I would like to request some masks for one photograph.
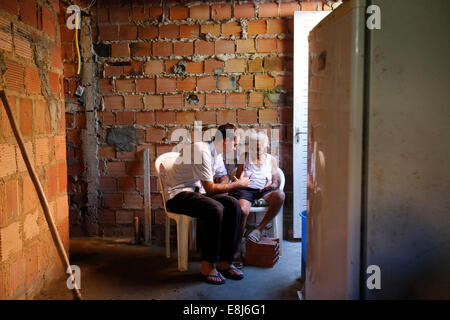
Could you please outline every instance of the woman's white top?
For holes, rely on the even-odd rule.
[[[250,188],[256,189],[260,189],[265,187],[267,183],[272,184],[272,165],[273,161],[271,155],[266,153],[266,158],[260,167],[257,166],[249,161],[249,157],[247,154],[244,166],[244,176],[250,176],[251,173],[250,182]]]

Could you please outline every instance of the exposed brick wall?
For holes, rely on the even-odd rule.
[[[53,215],[62,239],[68,250],[68,204],[66,192],[67,171],[66,165],[64,104],[62,96],[62,68],[60,52],[59,28],[56,24],[59,7],[58,1],[9,0],[0,2],[0,88],[5,90],[24,138],[26,146],[49,201]],[[0,101],[0,299],[32,298],[46,282],[61,277],[63,270],[35,191],[13,134],[2,103]]]
[[[181,127],[192,131],[194,121],[201,121],[207,128],[214,128],[223,123],[230,122],[244,128],[280,129],[280,166],[286,173],[286,200],[285,213],[287,236],[292,234],[292,163],[293,11],[298,10],[323,10],[321,3],[304,1],[281,2],[269,1],[248,2],[226,1],[219,2],[159,1],[97,1],[94,16],[96,25],[93,31],[96,50],[103,53],[98,56],[98,88],[101,101],[98,112],[99,126],[99,204],[98,221],[103,235],[133,235],[132,218],[137,216],[143,219],[143,174],[142,149],[149,148],[151,156],[152,220],[155,225],[163,225],[165,217],[154,168],[154,161],[157,156],[171,150],[174,144],[170,140],[173,130]],[[70,107],[67,114],[69,170],[69,179],[83,171],[79,157],[80,143],[79,130],[83,125],[83,116]],[[131,151],[121,152],[107,142],[112,128],[131,127],[136,135],[135,146]],[[64,55],[67,59],[64,70],[74,70],[72,35],[67,36],[62,32]],[[80,192],[72,194],[71,204],[82,201],[83,186],[74,182]],[[66,79],[66,94],[73,94],[76,84],[70,79]],[[185,74],[176,74],[173,68],[184,62]],[[187,98],[193,95],[199,100],[197,104]],[[80,223],[78,212],[76,223]]]

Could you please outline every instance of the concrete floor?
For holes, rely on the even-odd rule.
[[[81,270],[81,291],[84,299],[93,299],[108,300],[112,299],[167,300],[175,299],[210,300],[218,299],[222,300],[237,299],[263,300],[272,299],[298,299],[297,291],[301,289],[300,272],[301,242],[283,241],[283,255],[273,268],[244,267],[245,279],[238,281],[228,280],[225,285],[217,286],[206,284],[200,280],[200,252],[190,252],[189,259],[189,270],[185,272],[177,272],[176,248],[172,248],[172,258],[166,259],[164,248],[156,246],[150,247],[132,245],[126,240],[99,238],[77,238],[70,241],[70,264],[78,265]],[[46,286],[36,299],[56,299],[63,300],[72,298],[71,292],[67,288],[64,280]]]

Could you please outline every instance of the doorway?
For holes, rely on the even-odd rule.
[[[309,49],[308,36],[310,31],[324,18],[332,11],[298,11],[294,13],[294,103],[293,158],[293,224],[294,238],[302,240],[301,278],[305,280],[306,240],[306,219],[307,197],[307,163],[308,141],[308,56]]]

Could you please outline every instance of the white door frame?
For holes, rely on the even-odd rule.
[[[306,209],[307,202],[307,165],[308,101],[308,37],[309,33],[330,11],[296,11],[294,14],[294,109],[293,132],[293,192],[294,196],[293,203],[294,214],[293,223],[294,238],[302,238],[301,229],[301,218],[299,214]]]

